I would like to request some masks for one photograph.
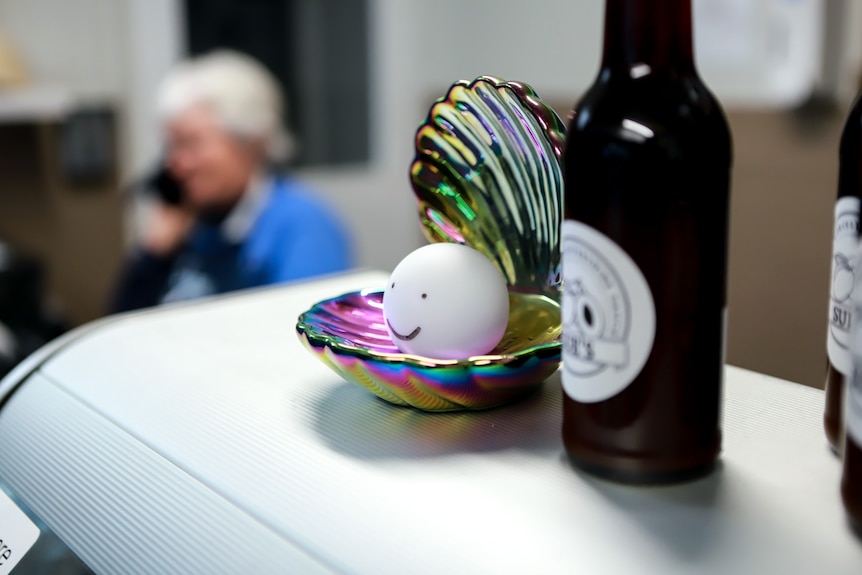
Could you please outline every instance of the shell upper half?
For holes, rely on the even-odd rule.
[[[430,241],[464,243],[485,254],[501,271],[512,291],[543,294],[558,299],[560,276],[560,226],[563,215],[563,177],[561,161],[566,126],[552,109],[545,105],[527,84],[483,76],[471,82],[461,81],[454,84],[445,96],[433,105],[426,120],[418,129],[415,140],[416,154],[411,167],[412,186],[417,197],[423,231]]]

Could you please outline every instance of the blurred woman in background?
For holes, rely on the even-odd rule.
[[[154,182],[159,198],[146,217],[142,237],[122,273],[112,306],[113,311],[123,311],[345,270],[351,266],[351,248],[344,227],[315,194],[294,179],[279,173],[272,167],[282,165],[291,157],[292,141],[283,126],[282,93],[275,78],[255,60],[235,52],[218,51],[181,63],[163,82],[159,91],[158,106],[165,138],[165,164]]]

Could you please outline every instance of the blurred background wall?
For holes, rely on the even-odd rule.
[[[850,32],[862,24],[862,3],[845,0],[695,0],[697,52],[703,77],[726,105],[735,139],[728,359],[732,363],[816,386],[822,385],[832,209],[836,187],[837,149],[842,119],[856,90],[862,56],[859,35]],[[25,66],[28,80],[23,89],[0,85],[0,237],[47,260],[50,297],[74,324],[100,315],[129,233],[120,188],[153,167],[161,152],[153,105],[157,84],[167,69],[189,51],[189,5],[202,3],[173,0],[0,0],[0,34]],[[297,174],[317,186],[348,222],[356,238],[361,265],[388,270],[423,240],[417,226],[407,173],[412,155],[412,136],[431,104],[454,80],[488,74],[527,81],[563,115],[592,81],[599,64],[603,3],[593,0],[435,0],[365,0],[365,17],[354,20],[367,44],[366,99],[367,161],[330,163],[319,161],[296,167]],[[328,95],[350,97],[357,81],[337,66],[341,35],[329,24],[355,0],[256,0],[244,6],[283,2],[294,16],[286,26],[285,44],[298,75],[289,90],[310,102]],[[90,110],[90,127],[115,143],[99,177],[78,178],[68,165],[69,117]],[[337,118],[336,109],[325,100],[307,114]]]

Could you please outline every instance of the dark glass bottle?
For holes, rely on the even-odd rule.
[[[845,444],[843,470],[841,489],[842,500],[850,523],[856,532],[862,538],[862,444],[856,442],[848,436]]]
[[[565,220],[563,226],[564,408],[563,439],[573,464],[607,478],[634,483],[674,482],[704,474],[712,468],[721,448],[720,401],[723,378],[730,167],[732,159],[730,131],[720,105],[697,75],[692,52],[691,0],[606,0],[603,60],[597,80],[577,105],[570,122],[565,153]]]
[[[862,195],[862,98],[857,97],[845,123],[839,149],[839,171],[838,194],[835,211],[828,319],[827,348],[828,360],[825,388],[826,398],[824,413],[824,426],[827,439],[834,450],[839,451],[843,430],[843,406],[844,380],[851,372],[851,353],[849,347],[852,290],[855,268],[854,255],[859,232],[860,199]]]
[[[851,363],[850,374],[846,379],[847,384],[844,388],[845,404],[843,413],[846,418],[846,424],[844,429],[843,458],[843,470],[841,486],[841,494],[850,524],[862,536],[862,320],[862,275],[855,278],[851,304],[853,319],[851,341]],[[851,256],[856,270],[862,265],[862,244],[857,244],[857,248],[852,252]]]

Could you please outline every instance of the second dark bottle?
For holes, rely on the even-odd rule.
[[[827,438],[833,449],[839,452],[843,431],[843,399],[846,377],[851,375],[850,335],[852,315],[852,296],[856,266],[855,255],[859,232],[860,198],[862,194],[862,97],[857,97],[844,125],[839,151],[839,169],[838,194],[835,211],[828,317],[827,348],[828,360],[826,380],[826,403],[824,413],[824,425]]]

